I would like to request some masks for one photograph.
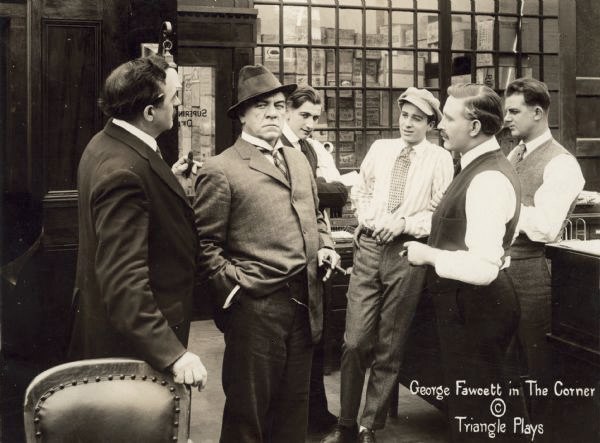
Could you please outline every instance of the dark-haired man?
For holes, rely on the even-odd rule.
[[[238,102],[228,110],[228,116],[242,122],[242,133],[233,146],[205,162],[198,177],[194,206],[200,247],[199,266],[208,280],[221,329],[226,333],[222,380],[226,398],[221,431],[221,443],[286,442],[305,443],[307,428],[309,377],[314,343],[320,341],[322,330],[322,286],[316,270],[326,258],[335,266],[339,260],[318,207],[317,193],[312,171],[304,155],[295,149],[283,146],[280,137],[286,109],[286,95],[294,91],[297,85],[283,85],[262,65],[242,67],[238,83]]]
[[[521,374],[547,387],[551,382],[552,362],[546,337],[551,325],[551,281],[549,265],[544,253],[544,245],[559,239],[564,220],[568,217],[584,184],[584,178],[576,158],[553,138],[548,125],[548,115],[550,104],[550,95],[545,84],[535,79],[523,78],[510,83],[505,92],[505,125],[520,142],[509,154],[508,158],[515,167],[521,183],[522,197],[520,218],[517,227],[518,235],[510,249],[511,265],[507,271],[514,285],[521,307],[521,316],[518,332],[518,349],[522,362]],[[529,399],[532,421],[548,423],[548,398],[534,396]]]
[[[75,316],[69,354],[71,359],[111,357],[130,357],[143,359],[159,370],[170,370],[175,376],[175,381],[202,387],[206,384],[207,372],[199,357],[186,350],[192,306],[197,240],[193,222],[193,211],[182,188],[169,167],[163,160],[155,138],[172,127],[175,107],[180,103],[177,95],[180,85],[177,72],[161,57],[153,56],[137,59],[120,65],[106,78],[101,103],[104,112],[110,119],[103,130],[95,135],[83,152],[78,171],[79,217],[79,246],[74,300]]]
[[[331,155],[319,141],[310,138],[322,111],[321,97],[315,89],[307,85],[301,85],[287,97],[287,103],[286,120],[282,129],[282,141],[284,145],[296,148],[304,154],[309,162],[317,185],[320,209],[338,209],[345,205],[348,195],[345,185],[339,182],[340,174]],[[336,421],[336,417],[329,412],[323,379],[324,367],[324,350],[322,340],[315,348],[311,371],[309,401],[309,432],[319,432],[329,429]]]
[[[493,413],[506,414],[502,420],[506,421],[507,431],[496,435],[499,441],[521,439],[513,430],[511,416],[524,416],[510,403],[507,411],[491,408],[495,397],[507,401],[510,376],[506,356],[507,349],[516,332],[519,316],[519,307],[513,287],[504,269],[509,265],[508,251],[516,229],[520,208],[520,187],[517,175],[503,154],[494,135],[502,128],[503,111],[500,97],[490,87],[474,84],[457,84],[448,88],[448,98],[443,109],[443,117],[438,126],[446,149],[460,154],[461,171],[453,180],[433,214],[428,245],[415,242],[407,242],[408,260],[415,265],[427,265],[427,290],[431,293],[435,311],[445,384],[451,388],[452,394],[448,399],[448,413],[453,442],[480,442],[489,436],[468,425],[496,422]],[[474,394],[461,391],[463,387],[488,390]]]
[[[422,290],[424,270],[410,266],[406,258],[398,256],[404,242],[426,238],[429,234],[432,212],[452,179],[453,171],[452,159],[449,153],[426,139],[427,132],[434,128],[440,117],[439,102],[430,91],[410,87],[398,98],[400,138],[381,139],[374,142],[362,163],[358,180],[351,190],[351,196],[359,223],[356,233],[352,272],[349,284],[343,351],[341,361],[340,414],[336,427],[323,439],[324,443],[375,442],[375,432],[385,426],[392,390],[396,388],[405,340]],[[364,409],[357,426],[357,421],[367,368],[371,368],[367,383]]]

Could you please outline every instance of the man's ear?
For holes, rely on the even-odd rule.
[[[471,126],[469,133],[472,137],[476,137],[481,131],[481,123],[479,120],[475,119],[476,120],[471,120],[470,124]]]
[[[543,109],[539,106],[535,106],[534,111],[534,120],[539,120],[543,119],[545,113]]]
[[[143,113],[144,119],[149,122],[152,122],[153,120],[153,115],[154,109],[152,105],[148,105],[144,108]]]

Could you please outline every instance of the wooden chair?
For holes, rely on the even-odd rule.
[[[138,442],[148,443],[172,441],[189,442],[191,395],[188,387],[174,383],[171,375],[156,371],[144,361],[112,358],[76,361],[57,366],[38,375],[30,384],[25,395],[24,411],[25,429],[27,443],[79,442],[84,443],[109,442],[113,443]]]

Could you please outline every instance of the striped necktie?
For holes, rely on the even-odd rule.
[[[281,148],[274,148],[271,150],[262,147],[258,147],[264,154],[272,156],[275,166],[280,170],[287,181],[289,182],[289,174],[285,159],[281,151]]]
[[[406,184],[409,168],[411,163],[410,154],[414,148],[407,146],[396,158],[392,171],[387,208],[388,212],[392,213],[403,203]]]
[[[516,165],[522,161],[524,157],[527,150],[526,146],[524,143],[520,143],[517,147],[511,160],[511,164],[512,162],[513,166]]]

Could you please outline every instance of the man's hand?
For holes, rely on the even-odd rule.
[[[323,261],[328,261],[326,273],[322,280],[324,282],[328,280],[332,274],[332,273],[335,268],[339,263],[341,259],[339,255],[335,250],[328,248],[321,248],[318,252],[318,266],[320,267],[327,263]]]
[[[403,246],[406,250],[407,258],[410,264],[415,265],[435,265],[435,260],[440,251],[440,250],[431,247],[422,243],[414,241],[410,241],[403,244]],[[402,250],[401,255],[405,252]]]
[[[406,222],[404,218],[399,218],[399,219],[392,214],[386,214],[375,227],[373,235],[378,244],[386,244],[391,242],[395,238],[404,232],[406,226]]]
[[[360,222],[354,231],[353,236],[353,243],[356,248],[359,248],[359,240],[363,226]]]
[[[171,372],[173,373],[175,382],[190,385],[195,387],[197,386],[199,391],[201,391],[205,388],[207,381],[207,372],[205,367],[198,356],[188,351],[183,354],[171,367]]]
[[[190,164],[187,156],[183,156],[177,160],[177,162],[172,165],[172,170],[173,174],[177,176],[181,176],[185,178],[189,177],[189,173],[187,177],[186,175]],[[202,167],[202,163],[193,159],[191,162],[191,169],[190,173],[193,175],[197,174],[198,169]]]

